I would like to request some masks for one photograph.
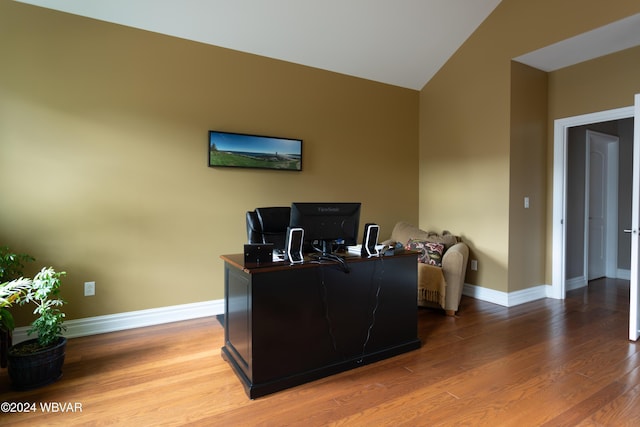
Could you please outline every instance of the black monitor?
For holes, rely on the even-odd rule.
[[[290,226],[304,228],[304,241],[323,254],[331,254],[334,250],[334,244],[356,245],[357,241],[361,203],[310,203],[294,202],[291,206]]]

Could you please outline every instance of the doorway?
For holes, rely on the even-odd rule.
[[[579,287],[578,281],[586,283],[588,279],[588,250],[586,226],[589,217],[584,212],[585,201],[577,201],[568,197],[580,193],[585,194],[586,184],[581,189],[572,191],[570,185],[574,188],[580,187],[568,179],[570,155],[569,136],[571,129],[581,127],[585,128],[585,136],[582,140],[582,146],[586,147],[586,127],[590,127],[596,124],[629,119],[633,128],[634,107],[623,108],[556,120],[554,126],[554,162],[553,185],[553,214],[552,237],[553,254],[552,265],[552,285],[549,297],[560,299],[564,299],[566,291],[574,287]],[[576,245],[581,252],[578,263],[575,258],[567,259],[567,249],[568,245]],[[582,212],[582,224],[576,225],[576,221],[570,221],[569,217],[576,218],[576,212],[572,211],[576,205],[581,206],[579,212]],[[631,215],[631,203],[627,204],[620,204],[619,211],[628,211],[629,222]],[[615,277],[626,274],[623,268],[621,273],[615,265]],[[631,187],[631,179],[625,183],[620,180],[619,185]],[[620,228],[629,228],[630,224],[620,221]],[[621,230],[617,229],[610,232],[620,237]],[[624,238],[619,238],[619,247],[624,246]],[[581,162],[585,166],[586,158],[586,148],[585,155]],[[629,251],[628,259],[632,258]],[[624,156],[621,151],[620,157]]]
[[[568,243],[568,230],[572,223],[567,216],[567,208],[571,205],[567,199],[569,192],[567,176],[567,167],[569,158],[568,147],[568,133],[573,126],[584,126],[591,123],[597,124],[609,121],[618,121],[626,124],[625,131],[626,144],[622,143],[622,135],[620,139],[619,149],[626,146],[627,153],[620,152],[620,166],[623,167],[622,160],[626,158],[627,176],[620,175],[619,184],[631,193],[619,201],[626,199],[626,206],[620,205],[619,229],[614,232],[621,238],[618,247],[618,261],[629,260],[629,268],[626,274],[630,282],[629,327],[629,339],[634,342],[640,338],[640,284],[640,126],[633,125],[640,122],[640,93],[635,98],[635,106],[554,121],[553,208],[552,239],[552,285],[548,297],[564,299],[567,288],[567,266],[566,247]],[[620,251],[625,248],[629,251],[623,255]],[[619,268],[614,277],[621,277]],[[623,219],[622,213],[628,215]]]
[[[564,254],[565,270],[565,291],[587,286],[589,280],[606,277],[611,278],[627,278],[630,263],[629,236],[620,237],[619,224],[628,226],[630,222],[632,170],[632,131],[633,123],[631,119],[623,119],[570,127],[567,132],[566,173],[565,205],[566,241]],[[623,148],[620,152],[620,138],[614,135],[623,134]],[[618,257],[620,253],[622,258],[619,264]]]

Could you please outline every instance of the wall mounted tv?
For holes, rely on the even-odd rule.
[[[285,138],[215,131],[209,131],[209,167],[227,167],[250,168],[302,171],[302,140]]]

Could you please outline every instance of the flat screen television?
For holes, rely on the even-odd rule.
[[[215,131],[209,131],[209,149],[208,154],[210,167],[230,167],[253,168],[298,171],[302,171],[302,139],[296,139]]]
[[[294,202],[291,206],[290,226],[303,228],[305,243],[324,255],[333,253],[336,245],[357,245],[361,203],[316,203]]]

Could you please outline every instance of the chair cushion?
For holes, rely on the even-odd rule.
[[[285,246],[287,229],[290,222],[290,207],[267,207],[265,208],[256,208],[255,211],[259,226],[259,235],[262,243],[273,243],[276,250],[284,250]]]
[[[290,222],[290,207],[270,207],[268,208],[256,208],[255,210],[259,220],[261,228],[264,233],[285,233]]]
[[[404,222],[397,222],[392,232],[391,240],[398,242],[400,242],[405,245],[412,239],[444,244],[445,248],[445,252],[452,246],[458,243],[458,238],[447,231],[444,231],[440,234],[433,231],[424,231],[414,225]]]
[[[443,232],[442,235],[432,231],[427,233],[426,241],[436,243],[440,243],[444,245],[444,249],[445,251],[458,242],[458,240],[455,236],[451,234],[447,234],[447,232]]]
[[[433,265],[438,267],[442,267],[442,258],[445,250],[445,246],[443,243],[433,242],[427,240],[417,239],[410,239],[406,245],[406,249],[419,251],[422,253],[417,260],[422,263]]]
[[[411,224],[401,221],[397,222],[392,232],[391,239],[406,245],[407,242],[411,239],[427,239],[427,234],[426,232]]]
[[[249,243],[263,243],[262,232],[259,221],[258,217],[255,211],[246,211],[246,219],[247,237]]]

